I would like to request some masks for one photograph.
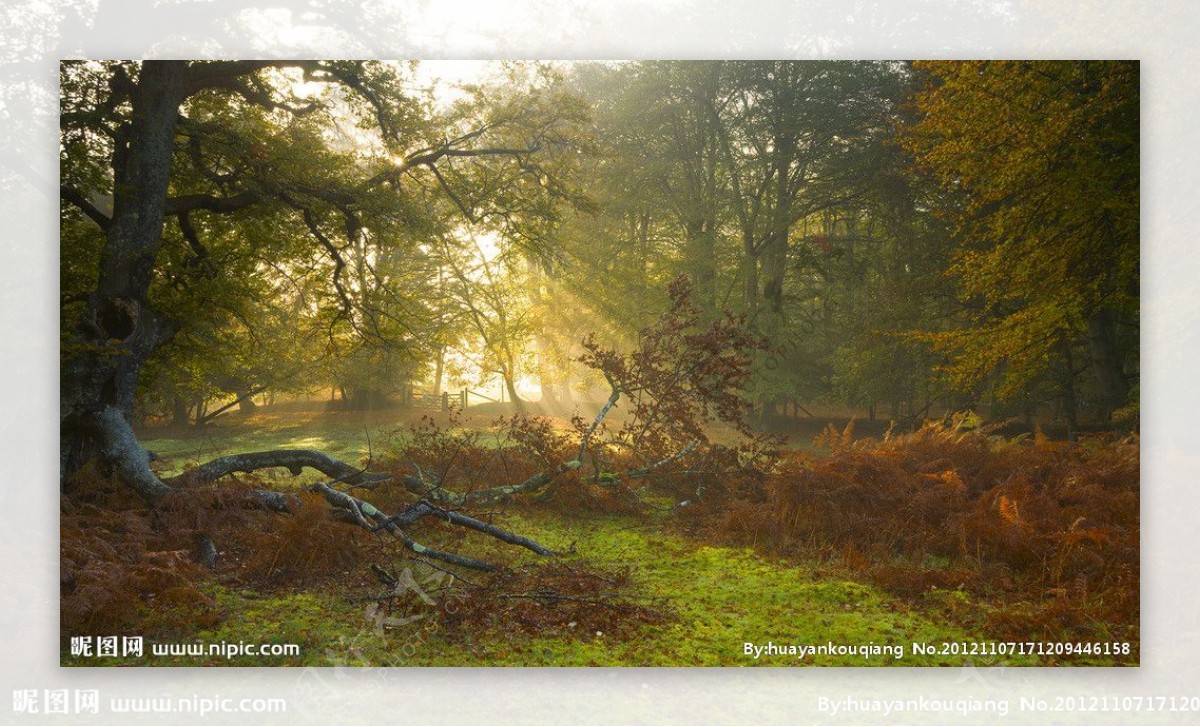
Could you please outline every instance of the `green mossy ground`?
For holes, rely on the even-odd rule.
[[[318,591],[262,593],[211,588],[222,621],[218,627],[168,641],[299,643],[301,657],[151,657],[90,662],[96,665],[459,666],[891,666],[963,665],[963,657],[913,656],[912,642],[961,641],[971,636],[935,610],[915,607],[875,587],[850,580],[834,568],[773,562],[746,550],[703,545],[629,518],[609,517],[575,521],[544,515],[505,518],[515,530],[552,545],[574,542],[578,557],[597,567],[632,568],[634,588],[649,598],[663,597],[672,612],[667,624],[646,624],[621,639],[602,633],[571,631],[539,636],[490,631],[473,634],[450,633],[437,625],[435,608],[417,606],[396,619],[410,623],[380,626],[370,616],[367,605],[350,603],[345,594]],[[904,657],[843,655],[801,658],[785,655],[755,657],[744,654],[744,644],[789,644],[902,645]],[[1007,660],[989,663],[1034,664],[1034,660]]]

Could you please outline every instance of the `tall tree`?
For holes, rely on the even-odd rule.
[[[855,210],[862,206],[860,199],[872,185],[873,154],[885,140],[900,87],[898,65],[873,62],[765,62],[729,63],[726,72],[729,100],[722,108],[712,107],[711,114],[720,117],[721,150],[741,252],[740,273],[743,303],[757,328],[774,344],[774,352],[761,355],[754,381],[756,397],[765,415],[779,399],[813,391],[829,373],[814,360],[814,335],[799,293],[819,287],[808,299],[825,312],[830,308],[821,257],[810,249],[812,240],[795,232],[807,221],[823,224],[843,208]]]
[[[440,120],[430,105],[404,91],[400,68],[379,62],[151,61],[140,63],[64,63],[62,87],[62,196],[66,218],[91,220],[101,232],[82,252],[96,251],[92,282],[76,294],[75,317],[64,334],[61,386],[61,473],[64,480],[85,461],[98,454],[142,495],[153,501],[170,491],[149,469],[128,423],[145,364],[185,323],[165,313],[150,292],[162,271],[163,224],[173,217],[198,259],[208,250],[195,221],[214,214],[273,221],[305,232],[310,257],[325,255],[332,265],[330,285],[338,317],[361,326],[362,310],[356,308],[347,257],[368,238],[420,224],[423,197],[442,196],[472,216],[509,215],[515,199],[529,204],[530,218],[549,208],[564,188],[541,158],[571,160],[577,153],[560,131],[578,118],[578,111],[552,93],[510,99],[493,113]],[[468,160],[475,160],[482,172],[454,177]],[[491,182],[486,187],[465,189],[481,176]],[[96,200],[111,197],[111,213]]]
[[[596,101],[598,134],[604,151],[592,175],[603,211],[598,220],[585,220],[571,235],[579,237],[577,258],[601,284],[590,286],[588,299],[617,319],[666,305],[646,283],[687,272],[694,281],[697,300],[711,313],[714,304],[738,303],[753,316],[753,325],[772,340],[776,353],[759,352],[754,384],[760,404],[785,396],[814,395],[827,387],[828,364],[833,348],[813,325],[830,329],[829,250],[814,248],[812,239],[830,237],[817,227],[834,218],[843,238],[847,221],[859,219],[867,197],[896,171],[884,147],[906,74],[899,63],[781,62],[646,62],[581,70],[582,92]]]
[[[685,272],[693,279],[698,304],[713,313],[719,294],[717,285],[723,251],[721,226],[728,207],[724,176],[720,173],[715,120],[709,112],[712,104],[720,104],[720,64],[715,62],[644,62],[605,66],[589,66],[577,70],[574,81],[581,92],[594,103],[599,155],[587,171],[587,178],[601,204],[597,214],[572,221],[561,234],[583,275],[576,283],[613,321],[622,321],[630,332],[638,330],[647,314],[667,303],[661,294],[668,281]]]
[[[951,268],[972,311],[967,328],[929,336],[939,349],[954,357],[949,370],[962,388],[971,388],[994,376],[999,396],[1011,397],[1039,376],[1057,369],[1068,423],[1073,423],[1078,398],[1075,391],[1080,358],[1089,362],[1098,392],[1101,419],[1127,402],[1136,354],[1139,265],[1139,70],[1137,62],[1116,61],[924,62],[916,67],[928,75],[928,86],[917,98],[920,120],[908,129],[904,142],[949,192],[947,212],[961,244]]]
[[[515,250],[503,247],[491,254],[476,242],[474,249],[460,250],[457,244],[448,241],[442,245],[443,263],[448,279],[445,289],[447,296],[459,312],[457,318],[470,333],[476,344],[466,346],[478,352],[474,357],[478,368],[486,374],[498,374],[509,397],[516,407],[521,408],[523,402],[516,389],[517,377],[528,369],[526,352],[536,331],[532,302],[527,287],[527,260]]]

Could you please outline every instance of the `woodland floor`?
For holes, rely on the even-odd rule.
[[[524,551],[506,553],[510,574],[464,594],[440,570],[419,562],[375,551],[296,579],[274,578],[274,561],[256,581],[239,577],[238,570],[263,557],[230,544],[214,575],[198,584],[199,609],[183,600],[145,604],[120,628],[103,621],[77,623],[65,634],[145,634],[149,643],[296,643],[299,657],[155,656],[81,659],[69,655],[64,637],[63,665],[446,666],[527,665],[600,666],[973,665],[1137,665],[1137,624],[1090,623],[1088,639],[1133,642],[1130,655],[1069,657],[916,655],[912,645],[989,641],[985,626],[996,611],[1013,607],[954,584],[922,589],[888,588],[869,576],[854,553],[837,549],[784,553],[703,535],[704,530],[680,525],[672,498],[647,493],[648,513],[566,513],[552,508],[509,505],[495,511],[496,523],[567,555],[550,562]],[[202,434],[171,436],[164,430],[143,432],[143,444],[160,458],[155,466],[164,476],[224,454],[279,448],[314,448],[353,463],[384,452],[403,426],[422,414],[395,410],[376,413],[263,412],[225,417]],[[901,659],[886,655],[749,656],[744,644],[903,646]],[[398,599],[368,600],[385,589],[371,575],[370,562],[383,562],[394,574],[407,567],[419,589]],[[495,552],[494,540],[450,535],[455,551],[468,555]],[[378,540],[341,524],[326,549]],[[318,480],[321,475],[307,472],[297,479],[284,473],[271,485],[280,489]],[[462,417],[458,427],[483,427],[494,415]],[[484,577],[464,572],[462,582]]]

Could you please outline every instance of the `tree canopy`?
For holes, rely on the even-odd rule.
[[[504,65],[488,79],[439,97],[412,63],[328,61],[199,61],[195,62],[65,62],[62,71],[63,472],[69,472],[97,450],[96,415],[111,406],[130,422],[150,415],[200,423],[258,395],[334,390],[348,406],[382,406],[421,381],[440,392],[451,376],[468,386],[501,381],[507,398],[569,399],[602,391],[602,383],[578,363],[588,333],[632,347],[647,322],[669,307],[668,282],[687,274],[702,318],[733,309],[769,344],[757,351],[744,387],[761,420],[814,407],[847,407],[914,421],[932,410],[989,407],[997,414],[1048,407],[1074,431],[1082,414],[1103,423],[1136,402],[1138,290],[1138,66],[1130,62],[656,62]]]
[[[938,348],[954,355],[948,369],[959,386],[971,387],[998,370],[1000,395],[1012,396],[1069,350],[1074,337],[1089,335],[1094,367],[1107,410],[1124,405],[1129,390],[1112,330],[1117,317],[1137,316],[1139,237],[1139,76],[1136,62],[1003,62],[932,62],[918,65],[930,83],[915,99],[921,116],[903,138],[918,160],[946,190],[948,205],[943,209],[959,241],[948,272],[956,278],[971,309],[967,327],[930,337]]]

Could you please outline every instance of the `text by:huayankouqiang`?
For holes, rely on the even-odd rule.
[[[905,647],[899,644],[880,644],[873,642],[865,644],[837,644],[831,641],[821,644],[783,644],[769,641],[762,645],[744,641],[743,654],[757,660],[767,657],[788,657],[800,660],[821,656],[859,656],[866,660],[888,658],[895,660],[904,659]]]
[[[916,656],[953,657],[996,657],[1019,656],[1052,657],[1115,657],[1119,662],[1124,657],[1133,658],[1133,648],[1129,642],[1064,642],[1018,641],[946,641],[937,643],[913,642],[909,653]],[[743,654],[756,660],[766,657],[786,657],[802,660],[818,657],[834,657],[857,656],[868,662],[873,659],[899,661],[906,657],[905,644],[880,644],[873,641],[865,644],[839,644],[831,641],[821,644],[799,644],[768,641],[764,644],[743,642]]]

